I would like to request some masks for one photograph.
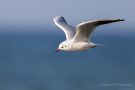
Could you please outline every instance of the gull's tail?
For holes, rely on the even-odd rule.
[[[104,46],[106,45],[100,44],[96,44],[96,46]]]

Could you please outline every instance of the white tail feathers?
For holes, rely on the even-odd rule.
[[[96,44],[96,46],[104,46],[106,45],[100,44]]]

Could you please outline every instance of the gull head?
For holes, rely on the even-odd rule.
[[[53,19],[55,23],[55,24],[60,23],[67,23],[64,17],[62,16],[57,16],[53,18]]]
[[[68,50],[68,44],[66,42],[62,42],[61,44],[60,42],[58,49],[57,48],[56,52],[60,51],[64,51]]]

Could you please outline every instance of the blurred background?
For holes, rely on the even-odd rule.
[[[135,14],[135,1],[131,0],[80,0],[56,0],[58,1],[50,0],[0,0],[0,90],[135,90],[135,28],[134,24],[135,22],[134,18]],[[63,52],[55,53],[55,49],[58,47],[59,43],[65,40],[65,36],[63,32],[53,23],[53,16],[64,16],[69,23],[75,27],[78,24],[84,21],[99,19],[112,18],[118,18],[125,19],[125,21],[106,25],[98,27],[97,29],[93,34],[92,41],[104,45],[95,48],[80,52]]]

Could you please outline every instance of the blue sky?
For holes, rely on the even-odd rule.
[[[126,20],[125,24],[134,25],[135,7],[135,1],[133,0],[0,0],[0,25],[40,25],[42,25],[40,26],[49,24],[51,27],[53,22],[52,19],[53,17],[58,15],[66,17],[70,23],[75,25],[83,21],[88,20],[98,19],[107,18],[125,18]]]

